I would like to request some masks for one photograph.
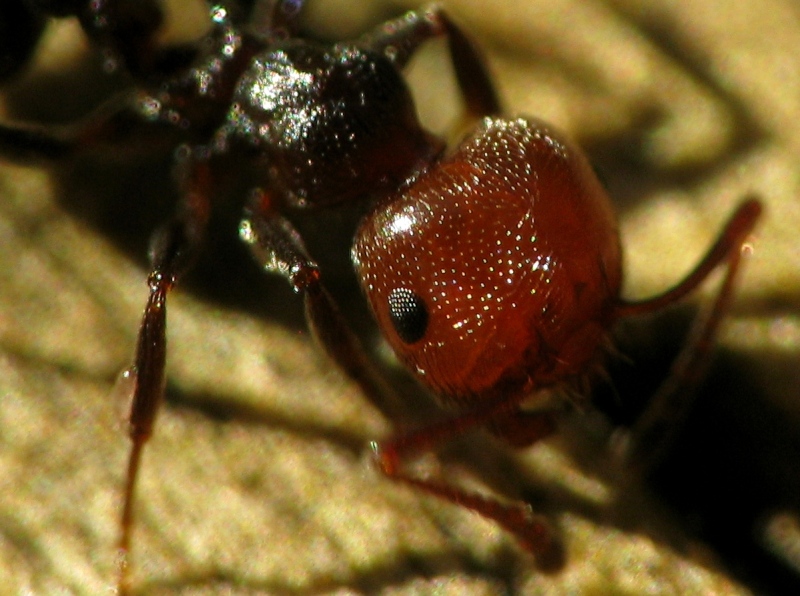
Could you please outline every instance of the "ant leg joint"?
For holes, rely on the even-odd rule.
[[[379,443],[374,441],[370,443],[370,448],[372,452],[373,462],[380,472],[389,478],[397,476],[400,463],[400,458],[396,449],[386,449]]]

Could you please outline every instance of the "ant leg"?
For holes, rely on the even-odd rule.
[[[10,125],[0,124],[0,156],[4,161],[22,165],[48,167],[67,161],[79,154],[111,155],[115,159],[138,158],[150,152],[164,151],[175,146],[180,131],[171,123],[164,119],[153,122],[144,121],[135,105],[122,103],[118,110],[110,114],[102,107],[91,119],[73,126],[42,126],[26,123]]]
[[[24,165],[40,165],[45,166],[72,158],[77,154],[113,155],[115,159],[135,158],[152,152],[172,149],[181,138],[180,122],[170,121],[166,109],[164,116],[150,120],[144,116],[144,99],[138,98],[132,99],[120,96],[102,106],[86,119],[74,124],[55,126],[47,126],[28,123],[0,124],[0,155],[4,161]]]
[[[210,174],[207,162],[187,162],[179,164],[184,175],[182,182],[185,192],[175,218],[154,234],[150,248],[151,271],[148,277],[149,293],[138,336],[133,369],[135,379],[129,424],[129,434],[132,444],[129,457],[123,496],[123,506],[120,524],[118,594],[128,594],[130,587],[128,556],[130,551],[133,520],[133,509],[135,490],[143,449],[152,434],[157,414],[162,402],[165,384],[167,295],[190,266],[202,243],[209,214],[208,193],[210,185]]]
[[[347,376],[356,382],[367,397],[390,421],[395,419],[401,408],[398,398],[372,366],[362,345],[341,314],[338,307],[323,283],[318,265],[308,254],[300,236],[291,223],[273,210],[268,193],[257,189],[245,213],[240,228],[240,237],[249,247],[255,259],[266,271],[284,276],[296,293],[303,295],[307,324],[315,339],[328,355]]]
[[[46,0],[28,2],[30,17],[42,22],[49,16],[58,17],[74,16],[78,19],[86,35],[103,50],[106,68],[111,71],[123,68],[139,79],[162,78],[187,67],[198,51],[190,44],[179,45],[166,48],[160,46],[158,33],[165,19],[160,0]],[[0,36],[5,33],[13,39],[20,39],[29,23],[22,16],[20,26],[22,32],[13,31],[0,20]],[[25,44],[8,55],[25,53]],[[14,64],[0,65],[0,74]],[[32,38],[21,42],[30,44],[38,34],[34,33]],[[4,16],[9,12],[4,10],[3,20],[10,17]],[[5,38],[0,47],[6,46]],[[18,26],[16,22],[11,21],[14,27]]]
[[[161,78],[187,67],[196,54],[196,50],[190,45],[162,48],[158,41],[158,33],[164,21],[164,15],[159,0],[108,0],[101,2],[72,0],[73,12],[78,18],[87,36],[104,50],[107,68],[114,71],[122,67],[138,79]]]
[[[554,432],[554,424],[550,413],[525,413],[515,410],[520,398],[513,396],[500,398],[472,411],[372,445],[376,464],[383,474],[393,480],[410,486],[446,501],[463,507],[493,521],[515,536],[522,547],[552,564],[561,556],[557,545],[553,540],[552,530],[545,519],[534,514],[529,505],[520,503],[507,504],[486,496],[466,491],[437,480],[418,478],[402,470],[401,462],[416,453],[431,451],[438,445],[475,428],[486,426],[496,434],[509,439],[514,446],[530,445]]]
[[[308,255],[298,234],[289,222],[275,213],[267,193],[259,191],[248,208],[240,228],[240,236],[249,246],[256,259],[267,271],[280,274],[287,279],[297,293],[303,293],[309,326],[320,344],[345,373],[359,383],[365,393],[390,420],[394,420],[396,409],[389,407],[393,395],[386,392],[384,383],[372,368],[358,340],[349,328],[322,283],[318,266]],[[400,470],[400,461],[409,454],[432,449],[441,442],[459,435],[472,428],[496,422],[497,433],[512,432],[514,441],[530,443],[552,432],[553,426],[548,414],[528,418],[529,426],[524,432],[512,419],[519,399],[515,397],[501,399],[473,412],[373,446],[377,466],[390,479],[407,484],[443,499],[474,511],[496,522],[515,535],[529,551],[539,554],[551,554],[552,534],[546,522],[533,514],[527,505],[507,505],[486,497],[466,492],[440,482],[419,479],[405,474]]]
[[[730,305],[737,275],[740,270],[741,256],[746,238],[753,230],[762,212],[761,202],[751,198],[742,203],[730,219],[717,240],[695,269],[682,281],[662,294],[649,299],[635,302],[620,301],[615,313],[617,317],[632,316],[656,311],[676,302],[693,290],[719,265],[726,264],[726,272],[716,297],[707,315],[698,318],[690,332],[689,339],[673,363],[668,377],[656,392],[646,410],[630,431],[625,444],[625,456],[634,468],[645,474],[654,469],[664,455],[695,397],[695,390],[707,366],[708,358],[721,322]]]
[[[501,106],[489,72],[479,51],[468,36],[460,29],[440,7],[434,6],[422,11],[410,12],[404,16],[385,23],[372,32],[362,37],[361,43],[370,48],[383,53],[391,58],[398,68],[404,67],[410,58],[422,43],[435,37],[446,36],[451,57],[458,83],[464,97],[469,114],[474,117],[500,114]]]
[[[70,156],[77,147],[76,141],[70,139],[59,131],[50,131],[44,127],[28,126],[6,126],[0,124],[0,153],[5,161],[26,165],[33,165],[61,160]]]
[[[686,278],[665,292],[651,298],[633,302],[621,300],[614,310],[614,318],[619,318],[655,312],[680,300],[699,286],[717,266],[731,260],[733,254],[739,254],[746,238],[753,230],[763,210],[760,201],[754,198],[748,198],[738,207],[725,226],[721,234],[702,260]]]

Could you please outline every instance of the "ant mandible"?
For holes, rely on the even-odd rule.
[[[201,44],[162,48],[154,41],[163,17],[156,0],[54,0],[29,3],[32,23],[44,15],[75,16],[113,67],[127,69],[140,88],[113,110],[60,134],[25,126],[0,126],[0,150],[9,160],[55,159],[87,147],[121,147],[128,143],[157,143],[180,136],[175,169],[181,196],[174,218],[152,236],[148,297],[136,346],[130,426],[131,448],[120,528],[120,593],[128,593],[134,494],[143,448],[152,434],[165,387],[167,296],[191,266],[203,242],[220,161],[235,154],[262,168],[259,185],[248,198],[239,233],[265,270],[283,276],[304,300],[308,324],[327,353],[378,406],[384,403],[380,387],[355,336],[345,324],[299,234],[281,212],[293,208],[319,208],[364,201],[371,205],[355,235],[351,257],[371,308],[389,344],[410,372],[443,402],[459,411],[454,417],[373,445],[378,469],[391,478],[495,520],[532,553],[544,555],[554,546],[548,525],[522,504],[508,504],[404,471],[403,460],[473,428],[482,426],[514,447],[529,446],[554,431],[553,412],[525,408],[538,391],[554,388],[584,389],[587,379],[600,368],[612,325],[619,319],[660,310],[689,294],[720,264],[727,268],[711,312],[674,366],[671,376],[631,434],[631,453],[644,466],[658,458],[669,424],[687,404],[674,402],[678,384],[690,385],[699,372],[731,296],[743,245],[762,212],[758,200],[744,200],[707,254],[687,277],[658,297],[632,302],[620,297],[622,270],[619,234],[610,201],[583,153],[557,130],[535,118],[504,118],[489,74],[471,41],[438,6],[385,23],[354,42],[324,46],[296,37],[296,18],[303,0],[259,0],[249,11],[223,1],[210,6],[212,28]],[[401,70],[420,45],[433,37],[445,37],[469,116],[480,123],[452,149],[421,126]],[[42,28],[33,26],[18,34],[14,55],[0,73],[4,78],[25,62]]]

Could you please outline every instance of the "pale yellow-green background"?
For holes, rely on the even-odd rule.
[[[678,515],[634,486],[618,497],[622,474],[604,450],[605,427],[592,416],[572,422],[570,457],[554,441],[518,455],[473,441],[462,452],[484,457],[463,480],[481,488],[483,480],[512,497],[522,491],[552,499],[569,563],[560,574],[542,575],[508,535],[465,512],[431,501],[377,477],[361,454],[370,439],[386,435],[389,425],[311,346],[282,283],[261,282],[252,264],[222,262],[242,285],[204,291],[202,267],[194,276],[193,289],[175,293],[170,312],[169,392],[183,406],[166,408],[146,454],[139,492],[133,579],[142,593],[609,594],[737,593],[741,589],[721,571],[712,548],[687,538]],[[652,294],[677,279],[698,259],[741,196],[757,192],[767,208],[722,345],[737,367],[730,373],[764,409],[778,413],[782,431],[800,429],[800,125],[800,7],[792,0],[667,2],[624,0],[453,0],[442,3],[483,46],[509,111],[536,114],[558,124],[586,145],[618,195],[630,297]],[[92,165],[54,177],[39,169],[0,164],[0,593],[107,594],[112,585],[119,493],[127,451],[113,379],[129,362],[144,298],[146,232],[141,223],[97,225],[104,204],[134,198],[159,184],[134,171],[121,181],[82,180]],[[61,23],[38,56],[37,71],[15,82],[7,114],[49,114],[54,121],[81,113],[103,92],[83,82],[101,77],[69,24]],[[331,37],[352,35],[417,3],[317,0],[311,26]],[[444,63],[434,56],[414,73],[419,104],[435,127],[455,113]],[[798,462],[764,461],[762,467],[799,470]],[[204,16],[176,2],[173,18]],[[227,422],[211,418],[199,410],[227,414]],[[753,436],[780,436],[768,425]],[[800,497],[787,491],[786,502],[797,507]],[[718,497],[727,504],[739,496],[723,492]],[[98,197],[103,188],[128,192]]]

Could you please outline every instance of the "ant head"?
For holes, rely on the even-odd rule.
[[[447,400],[468,401],[510,391],[526,391],[533,385],[550,384],[583,370],[605,336],[620,284],[619,247],[616,228],[600,185],[585,159],[548,129],[530,120],[502,121],[489,119],[452,154],[407,189],[392,196],[362,223],[352,253],[371,307],[395,352],[422,381]]]

